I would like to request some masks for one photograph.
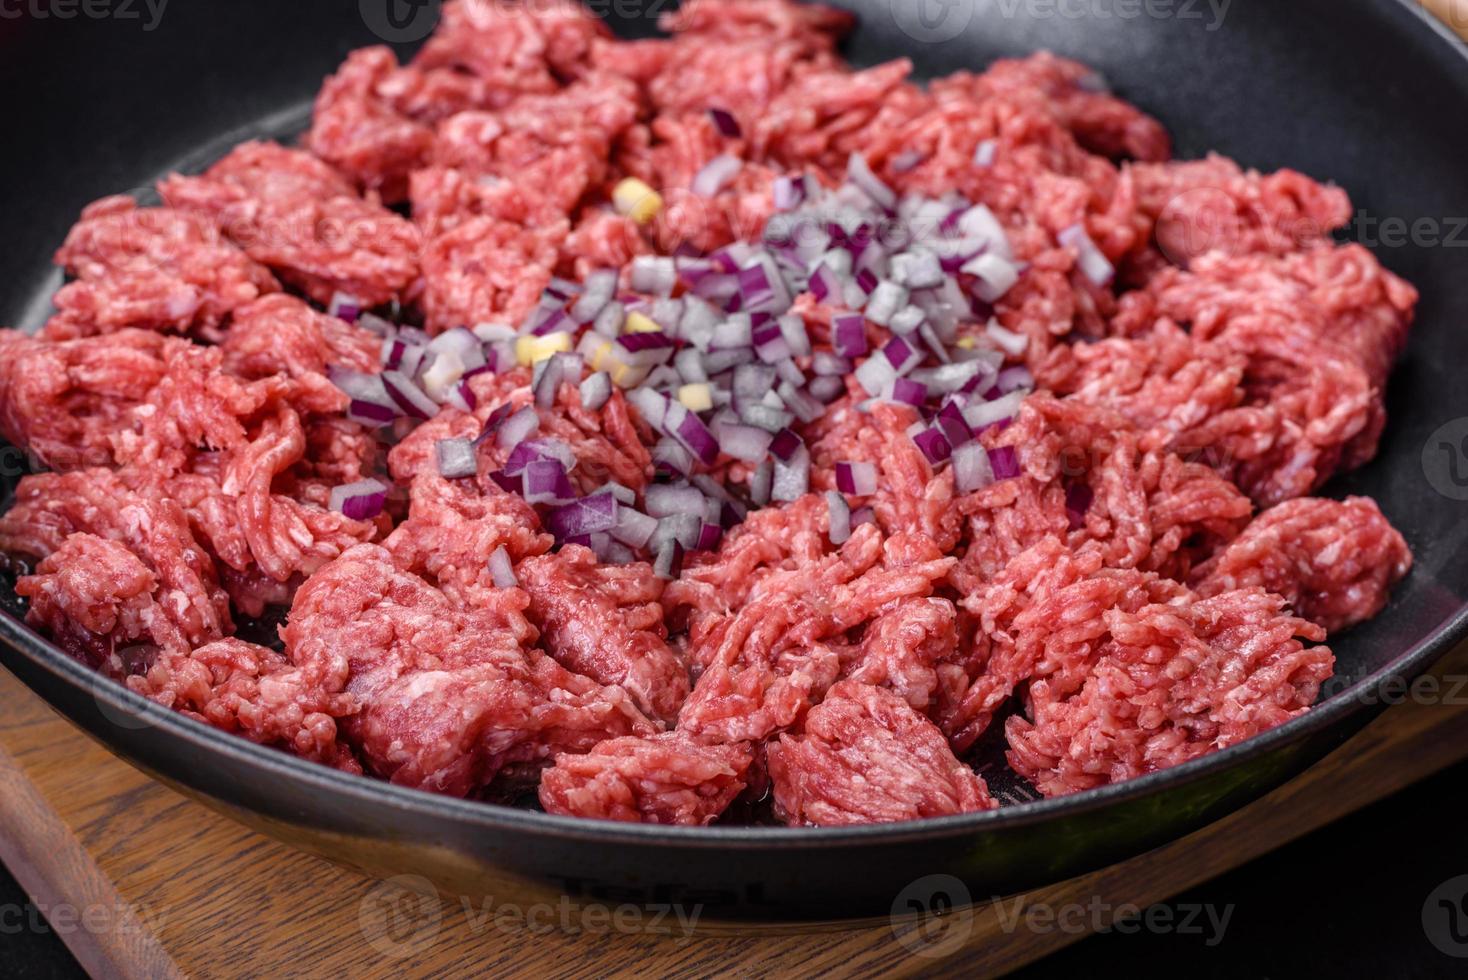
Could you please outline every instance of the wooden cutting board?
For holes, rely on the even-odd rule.
[[[746,926],[741,934],[705,923],[687,934],[679,921],[563,915],[552,907],[470,906],[375,881],[263,837],[150,779],[113,756],[57,715],[9,674],[0,669],[0,857],[35,899],[79,961],[94,977],[222,977],[657,976],[765,976],[799,965],[802,972],[842,975],[998,975],[1042,957],[1107,923],[1114,908],[1147,907],[1291,841],[1468,756],[1468,649],[1465,645],[1438,665],[1436,691],[1394,706],[1355,738],[1303,776],[1248,808],[1181,841],[1090,875],[1000,902],[987,902],[931,920],[862,923],[796,933]],[[1016,916],[1026,911],[1075,910],[1078,928],[1016,926]]]

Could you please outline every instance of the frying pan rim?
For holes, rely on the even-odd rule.
[[[870,844],[903,844],[1004,831],[1104,809],[1197,782],[1324,731],[1355,714],[1371,710],[1369,695],[1401,677],[1415,677],[1468,635],[1467,602],[1396,658],[1297,718],[1253,738],[1186,763],[1130,780],[1061,797],[1011,805],[992,810],[897,823],[819,828],[717,826],[691,827],[639,824],[555,815],[516,807],[448,797],[342,772],[250,741],[162,707],[83,666],[7,611],[0,617],[0,642],[63,682],[88,693],[116,713],[143,717],[164,736],[180,739],[200,751],[329,795],[341,802],[447,820],[492,831],[509,830],[561,840],[593,843],[662,844],[691,849],[758,849],[795,850]],[[1434,34],[1445,46],[1428,48],[1462,74],[1460,80],[1468,90],[1468,45],[1415,0],[1395,0],[1382,11],[1383,16],[1404,17]],[[109,739],[90,733],[109,749]]]

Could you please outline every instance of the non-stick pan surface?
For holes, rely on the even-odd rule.
[[[919,823],[846,829],[661,828],[574,821],[534,812],[435,797],[329,771],[215,732],[102,682],[8,615],[0,616],[1,661],[62,712],[122,756],[239,817],[291,841],[381,873],[417,873],[468,894],[559,893],[601,900],[698,903],[708,915],[791,919],[885,914],[908,885],[935,873],[956,876],[976,899],[1053,881],[1143,850],[1202,825],[1275,787],[1338,745],[1386,701],[1377,690],[1420,672],[1468,631],[1468,382],[1468,181],[1468,54],[1409,0],[1174,0],[849,0],[864,19],[847,52],[859,64],[908,55],[922,75],[941,74],[1044,47],[1094,64],[1120,93],[1160,117],[1174,133],[1180,157],[1215,149],[1262,170],[1289,166],[1345,185],[1360,211],[1350,233],[1423,291],[1418,326],[1389,392],[1390,422],[1378,460],[1328,490],[1372,495],[1414,548],[1417,565],[1380,618],[1333,641],[1340,675],[1316,711],[1245,745],[1140,780],[1062,799]],[[86,202],[107,193],[144,185],[172,166],[201,166],[237,139],[299,128],[313,91],[349,49],[391,37],[405,53],[422,30],[410,17],[389,25],[382,0],[252,0],[165,4],[117,1],[107,17],[76,16],[0,17],[0,81],[6,94],[7,145],[0,158],[5,234],[0,237],[0,322],[35,327],[58,280],[47,259]],[[626,0],[597,7],[623,32],[647,34],[666,0]],[[5,455],[7,487],[19,477],[19,453]]]

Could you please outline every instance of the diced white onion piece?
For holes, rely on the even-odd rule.
[[[852,532],[851,521],[851,508],[841,493],[834,491],[827,491],[826,496],[829,515],[829,539],[833,545],[843,545],[850,537]]]
[[[957,220],[957,227],[962,237],[986,242],[986,251],[1007,259],[1012,259],[1013,253],[1008,237],[1002,225],[990,210],[985,205],[975,205],[963,213]]]
[[[589,411],[596,411],[601,409],[610,398],[612,391],[612,385],[610,377],[606,372],[596,372],[583,380],[579,388],[580,399],[583,407]]]
[[[989,402],[980,401],[972,403],[963,410],[965,421],[976,432],[992,424],[1015,417],[1025,396],[1024,392],[1017,391]]]
[[[465,368],[459,355],[450,351],[444,351],[436,356],[430,368],[423,373],[422,380],[424,391],[428,396],[441,404],[445,402],[453,388],[464,374]]]
[[[985,253],[966,263],[962,268],[963,272],[973,276],[978,280],[975,286],[975,294],[986,302],[992,303],[1003,297],[1019,280],[1019,270],[1012,262],[996,254]]]
[[[894,255],[889,262],[889,274],[895,282],[910,289],[922,289],[935,288],[943,282],[945,275],[938,255],[928,251],[910,251]]]
[[[1029,340],[1028,336],[1011,331],[1005,328],[995,319],[991,318],[986,326],[986,334],[1003,350],[1012,357],[1021,357],[1027,349]]]
[[[474,476],[477,472],[477,461],[474,446],[469,439],[459,438],[437,440],[435,447],[439,474],[447,479],[456,479]]]
[[[810,457],[807,449],[802,445],[788,462],[775,459],[770,495],[772,501],[789,502],[799,499],[809,491]]]
[[[498,546],[489,558],[489,567],[492,578],[497,588],[506,589],[518,587],[518,581],[514,573],[510,557],[504,546]]]
[[[1065,229],[1057,236],[1060,243],[1065,246],[1076,250],[1079,269],[1092,284],[1098,287],[1104,287],[1114,279],[1115,271],[1114,266],[1091,238],[1083,225],[1077,224]]]
[[[896,312],[908,303],[909,293],[906,287],[889,280],[883,280],[877,284],[867,301],[864,313],[866,319],[881,326],[887,326]]]
[[[848,161],[847,177],[849,182],[861,190],[874,203],[888,211],[894,210],[898,202],[896,193],[881,180],[871,169],[865,157],[860,153],[852,153]]]
[[[961,493],[968,493],[982,489],[994,482],[994,476],[987,451],[978,441],[967,443],[954,449],[952,455],[952,463],[956,489]]]
[[[512,450],[537,430],[540,423],[538,414],[533,406],[526,406],[502,422],[496,434],[496,443],[500,448]]]
[[[716,196],[737,177],[743,165],[743,161],[736,156],[726,154],[715,157],[695,175],[689,187],[695,195],[707,198]]]

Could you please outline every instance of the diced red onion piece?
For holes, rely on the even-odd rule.
[[[907,173],[921,164],[926,157],[922,151],[911,150],[902,152],[894,157],[890,164],[892,171],[896,173]]]
[[[677,283],[678,275],[676,261],[672,257],[642,255],[634,258],[631,264],[629,274],[629,283],[632,289],[642,293],[661,295],[669,295]]]
[[[742,135],[740,124],[734,115],[726,109],[711,107],[708,111],[709,116],[720,135],[732,139],[739,139]]]
[[[996,139],[990,138],[980,142],[976,148],[974,158],[975,165],[984,168],[993,167],[997,153],[998,143]]]
[[[352,295],[338,291],[332,296],[328,306],[328,314],[350,323],[356,322],[362,313],[364,308],[362,301]]]
[[[942,407],[935,418],[935,425],[941,430],[951,446],[956,447],[964,445],[972,440],[974,434],[957,403],[949,399]]]
[[[755,330],[752,335],[753,345],[760,360],[768,364],[773,364],[791,357],[793,353],[778,325],[773,323]]]
[[[565,504],[575,500],[575,492],[568,479],[565,468],[559,461],[538,459],[527,464],[522,477],[525,500],[532,504]]]
[[[583,292],[572,305],[570,312],[571,318],[578,324],[586,324],[594,321],[597,317],[615,297],[618,284],[618,273],[614,270],[596,270],[587,275]]]
[[[868,346],[864,316],[856,314],[837,316],[833,321],[833,346],[840,355],[849,358],[861,357],[868,352]]]
[[[955,225],[961,236],[967,239],[984,242],[986,252],[1007,259],[1012,259],[1013,253],[1007,234],[1002,225],[991,211],[985,206],[981,204],[972,207],[961,213],[956,219]]]
[[[1000,325],[997,320],[991,318],[985,328],[986,334],[1007,354],[1012,357],[1019,357],[1023,355],[1028,346],[1029,339],[1026,335],[1013,332]]]
[[[378,517],[384,510],[389,489],[386,485],[374,478],[337,486],[332,489],[329,500],[329,508],[352,520],[365,521]]]
[[[877,397],[883,394],[898,377],[889,360],[879,352],[859,365],[853,375],[869,396]]]
[[[812,380],[807,389],[811,397],[827,405],[839,398],[845,393],[846,389],[844,378],[837,376],[822,376]]]
[[[611,531],[618,525],[619,507],[617,500],[609,493],[599,492],[590,496],[550,509],[546,515],[546,527],[558,538],[562,540],[581,535],[589,535]]]
[[[821,262],[812,274],[809,281],[808,288],[818,301],[825,302],[829,301],[840,302],[843,298],[843,281],[841,276],[837,273],[825,262]]]
[[[927,428],[915,435],[913,439],[930,464],[937,465],[950,457],[952,453],[952,447],[942,433],[936,428]]]
[[[904,375],[918,365],[923,359],[922,352],[899,336],[893,336],[882,349],[881,355],[888,363],[896,375]]]
[[[1005,479],[1016,477],[1020,474],[1020,469],[1015,448],[1011,446],[1004,446],[989,450],[988,454],[990,463],[995,479]]]
[[[579,387],[579,395],[583,408],[589,411],[597,411],[604,407],[612,393],[612,384],[609,374],[605,372],[597,372],[584,379]]]
[[[1067,487],[1065,505],[1071,531],[1085,526],[1085,516],[1094,499],[1094,492],[1089,485],[1082,483],[1072,483]]]
[[[679,442],[671,438],[663,438],[655,445],[651,454],[656,468],[660,471],[686,477],[692,470],[694,459],[693,454]]]
[[[696,413],[685,410],[683,415],[672,434],[702,462],[706,465],[711,465],[718,459],[719,447],[716,439]]]
[[[773,202],[776,209],[780,211],[789,211],[800,206],[806,199],[805,183],[798,178],[787,176],[782,176],[775,179],[773,186]]]
[[[716,550],[723,535],[723,529],[720,525],[713,523],[704,523],[701,528],[695,550],[704,551],[711,551]]]
[[[851,508],[841,493],[834,491],[827,491],[826,495],[829,517],[829,539],[833,545],[841,546],[852,536]]]
[[[965,420],[973,431],[978,432],[991,425],[1012,419],[1019,409],[1025,395],[1023,391],[1017,391],[993,401],[979,401],[971,404],[963,410]]]
[[[390,424],[402,415],[395,407],[387,407],[373,402],[356,399],[352,399],[349,405],[347,416],[350,420],[366,425],[376,427]]]
[[[778,461],[789,463],[804,448],[803,443],[798,435],[789,429],[783,429],[774,436],[769,449]]]
[[[889,274],[896,283],[909,289],[926,289],[935,288],[943,283],[945,276],[939,257],[934,252],[923,250],[914,250],[893,255],[889,263]]]
[[[852,462],[838,462],[834,471],[838,488],[841,492],[858,496],[867,496],[877,493],[877,471],[874,463],[863,461]]]
[[[383,384],[387,393],[406,415],[423,420],[429,419],[436,415],[439,409],[438,403],[431,399],[411,380],[400,371],[390,370],[384,372],[381,376]]]
[[[921,408],[926,403],[928,395],[926,385],[900,377],[893,380],[889,397],[893,401]]]

